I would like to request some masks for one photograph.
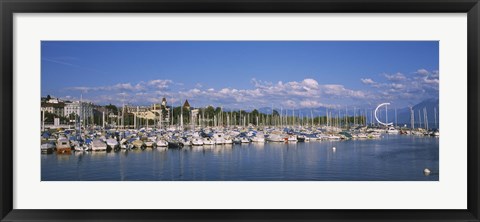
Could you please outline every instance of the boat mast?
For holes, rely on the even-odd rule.
[[[373,112],[371,109],[370,114],[371,118],[370,121],[371,119],[370,124],[372,127],[374,124],[373,116]]]
[[[180,120],[181,118],[180,123],[181,129],[183,129],[183,109],[184,107],[182,103],[180,114]]]
[[[356,107],[354,107],[354,122],[353,123],[355,127],[356,124]]]
[[[385,123],[388,123],[388,112],[387,105],[385,105],[386,115],[386,119]]]
[[[345,127],[348,128],[348,109],[346,105],[345,109],[346,113],[345,111]]]
[[[427,132],[429,128],[428,125],[428,113],[426,107],[424,109],[425,121],[425,125]]]
[[[173,99],[172,97],[172,101],[171,110],[172,110],[171,115],[171,123],[170,127],[172,127],[174,124],[173,120],[174,118],[174,104]]]
[[[364,110],[365,123],[364,121],[365,126],[369,125],[368,124],[368,113],[366,107]]]
[[[81,131],[82,125],[81,127],[82,121],[82,119],[81,118],[83,114],[83,108],[82,110],[83,106],[82,108],[83,100],[83,96],[81,93],[80,108],[80,112],[79,119],[80,117],[79,132],[81,136]]]
[[[411,123],[411,129],[413,130],[415,128],[414,125],[414,112],[412,108],[413,107],[410,107],[410,111],[411,121],[410,119]]]
[[[42,107],[42,132],[45,131],[45,123],[44,125],[45,119],[45,111]]]
[[[395,127],[397,127],[397,110],[395,106]]]
[[[313,126],[313,111],[314,110],[310,109],[310,116],[312,119],[312,128]]]
[[[292,110],[292,127],[294,127],[295,123],[295,119],[294,108]]]

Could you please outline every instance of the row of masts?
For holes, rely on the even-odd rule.
[[[130,127],[137,128],[141,126],[152,127],[166,127],[177,126],[184,127],[188,126],[193,128],[197,126],[203,127],[212,126],[241,126],[245,127],[250,125],[261,126],[289,127],[298,126],[323,126],[341,128],[348,128],[352,126],[375,126],[379,124],[374,121],[373,115],[373,111],[370,110],[370,117],[369,119],[367,109],[358,109],[353,106],[353,116],[348,116],[348,109],[346,106],[344,114],[340,109],[335,110],[326,108],[324,116],[313,116],[313,108],[309,114],[293,109],[286,109],[280,108],[280,112],[274,109],[269,114],[261,113],[255,110],[250,112],[244,110],[232,111],[225,111],[220,106],[220,112],[211,115],[205,112],[207,108],[201,108],[198,116],[194,118],[191,111],[182,106],[180,114],[175,115],[174,107],[170,105],[171,111],[169,117],[169,122],[162,122],[162,112],[160,112],[160,120],[143,118],[133,115],[133,125],[126,125],[125,116],[127,107],[123,104],[121,114],[117,116],[116,126],[123,128]],[[418,109],[415,116],[414,110],[410,106],[410,129],[420,128],[429,129],[429,125],[427,108]],[[79,128],[87,126],[90,122],[94,123],[83,116],[76,116],[75,125]],[[105,118],[105,111],[102,114],[102,126],[105,127],[108,122],[113,123],[112,119]],[[435,128],[438,129],[437,116],[437,108],[434,106],[434,120]],[[42,110],[42,130],[45,129],[44,121],[46,112]],[[397,127],[397,111],[395,107],[395,127]],[[385,115],[385,119],[388,120],[387,108],[386,106]],[[184,112],[189,114],[184,118]]]
[[[171,110],[168,122],[159,121],[163,118],[160,113],[160,120],[137,117],[134,113],[133,122],[133,128],[154,126],[167,127],[175,126],[184,127],[194,127],[198,126],[202,127],[213,126],[241,126],[245,127],[250,125],[259,126],[291,127],[296,126],[323,126],[341,128],[348,128],[354,126],[377,126],[378,124],[374,119],[372,110],[368,113],[367,109],[361,109],[353,108],[353,116],[348,116],[348,107],[343,113],[340,109],[335,110],[326,108],[323,116],[313,116],[313,109],[307,114],[294,109],[286,109],[280,108],[280,112],[274,108],[269,114],[259,112],[255,110],[249,112],[245,110],[231,111],[224,111],[222,107],[218,107],[220,112],[212,114],[206,113],[206,108],[200,108],[197,116],[193,118],[191,110],[182,106],[180,107],[181,113],[175,113],[175,107],[170,106]],[[426,107],[418,111],[418,116],[413,115],[413,109],[411,109],[411,129],[420,128],[430,129]],[[121,120],[118,114],[116,123],[120,123],[121,128],[127,127],[125,123],[125,105],[122,107]],[[438,130],[437,117],[437,110],[435,106],[434,111],[434,124]],[[397,113],[397,109],[394,109],[395,113],[395,128],[398,124]],[[385,119],[388,120],[387,107],[385,113]],[[103,116],[102,122],[105,127],[105,117]],[[188,116],[183,114],[188,112]]]

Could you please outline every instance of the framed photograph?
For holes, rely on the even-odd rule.
[[[79,220],[186,221],[206,220],[287,221],[309,220],[350,221],[362,220],[461,221],[479,221],[478,121],[479,1],[343,1],[333,2],[318,0],[304,2],[284,1],[145,1],[1,1],[2,90],[1,141],[1,221]]]

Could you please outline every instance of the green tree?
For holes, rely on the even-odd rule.
[[[105,108],[110,111],[113,112],[116,116],[118,113],[118,109],[115,105],[109,104],[110,105],[106,105]]]

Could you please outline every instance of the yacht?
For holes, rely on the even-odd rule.
[[[212,139],[207,137],[207,138],[204,139],[203,142],[204,145],[214,145],[215,143],[213,139],[212,141]]]
[[[265,139],[269,142],[285,142],[284,137],[283,137],[279,134],[271,134]]]
[[[195,137],[197,138],[193,138],[191,142],[193,146],[202,146],[204,144],[203,140],[199,137]]]
[[[108,138],[110,139],[106,139],[107,148],[116,150],[117,149],[119,148],[119,144],[118,141],[113,138]]]
[[[225,139],[225,144],[233,144],[233,141],[231,137],[229,136],[227,136],[223,139]]]
[[[55,145],[53,142],[49,142],[41,144],[41,153],[52,153],[56,146]]]
[[[134,141],[133,140],[132,144],[134,147],[135,148],[145,149],[146,148],[145,144],[142,140],[138,139]]]
[[[225,144],[225,140],[224,135],[219,133],[215,133],[214,135],[213,133],[213,139],[216,145],[217,144]]]
[[[241,143],[250,143],[250,140],[246,137],[241,137],[240,140]]]
[[[263,134],[259,134],[255,135],[252,139],[251,138],[252,142],[264,143],[265,142],[265,138]]]
[[[100,139],[94,139],[91,144],[91,150],[94,151],[105,151],[107,148],[107,144],[103,141]]]
[[[297,140],[297,136],[295,135],[289,135],[285,138],[286,142],[291,143],[295,143],[299,140]]]
[[[57,153],[61,154],[62,153],[70,153],[71,151],[71,146],[70,142],[67,138],[63,137],[62,137],[57,140],[56,149]]]
[[[386,132],[388,134],[399,134],[399,130],[398,130],[393,127],[389,127]]]
[[[168,142],[166,140],[162,139],[158,139],[156,143],[156,146],[159,147],[168,147]]]
[[[158,147],[157,146],[155,139],[151,138],[149,138],[144,142],[146,147],[154,148]]]

